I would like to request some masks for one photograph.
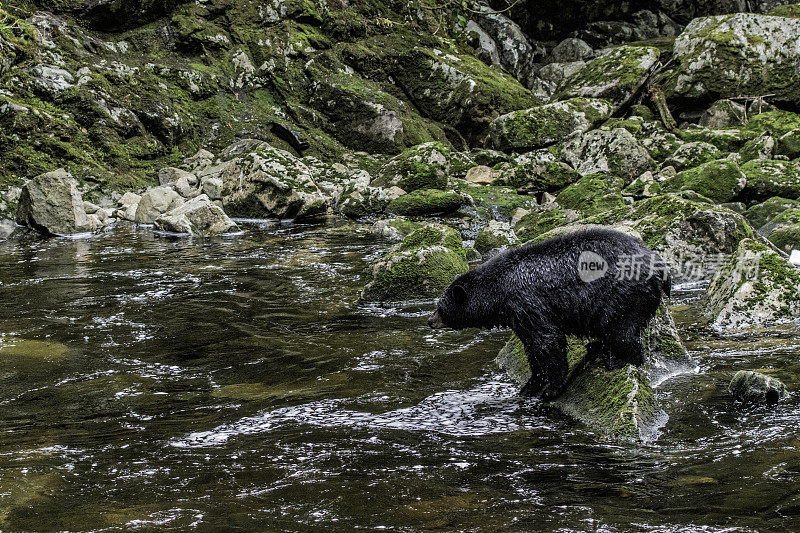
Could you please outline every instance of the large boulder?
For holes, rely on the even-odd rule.
[[[774,94],[778,100],[800,103],[800,73],[795,66],[800,59],[799,19],[743,13],[694,19],[675,42],[673,56],[677,64],[674,75],[665,88],[668,96],[705,100],[717,98]]]
[[[182,197],[170,187],[158,187],[147,190],[141,197],[137,205],[134,218],[134,221],[140,224],[153,224],[159,216],[183,204],[184,201]]]
[[[610,117],[612,109],[607,101],[596,99],[574,98],[569,100],[539,106],[502,115],[493,121],[490,127],[490,131],[495,148],[505,150],[528,150],[547,146],[564,140],[574,134],[587,131]]]
[[[742,197],[749,201],[763,201],[775,196],[796,200],[800,198],[800,162],[756,159],[745,163],[741,168],[746,177],[746,184],[742,192]]]
[[[642,87],[658,63],[660,53],[657,48],[642,46],[621,46],[610,50],[590,62],[564,81],[554,96],[559,100],[576,97],[600,98],[610,101],[613,112],[626,104]]]
[[[155,221],[155,226],[163,231],[201,236],[213,236],[238,230],[238,226],[227,216],[221,207],[212,203],[208,197],[203,194],[188,201],[176,208],[158,217]]]
[[[467,272],[468,267],[461,237],[458,232],[451,228],[436,224],[428,224],[408,235],[402,242],[372,264],[369,268],[369,275],[371,279],[362,291],[362,299],[367,300],[394,301],[418,298],[430,298],[438,296],[453,280],[455,276]]]
[[[302,161],[288,152],[274,147],[264,142],[244,140],[227,148],[223,153],[224,162],[220,172],[223,183],[223,204],[226,212],[234,216],[245,218],[264,218],[295,219],[310,218],[323,214],[327,211],[328,201],[314,181],[311,169]]]
[[[616,128],[612,131],[595,130],[575,137],[564,146],[561,156],[579,173],[585,175],[601,172],[612,174],[625,180],[627,185],[647,170],[655,167],[655,163],[647,151],[628,130],[621,128]]]
[[[622,207],[626,205],[621,193],[623,180],[610,175],[602,174],[591,174],[582,178],[575,183],[562,190],[556,197],[557,204],[566,209],[574,210],[585,216],[590,216],[613,209]]]
[[[800,272],[778,253],[759,242],[752,239],[746,239],[741,241],[737,250],[719,270],[712,280],[704,297],[704,309],[715,329],[730,332],[764,328],[800,320]]]
[[[530,41],[520,26],[502,13],[498,12],[487,5],[477,5],[474,14],[481,29],[492,39],[496,47],[497,61],[505,70],[524,83],[529,76],[536,63],[545,53],[544,47],[538,43]]]
[[[81,195],[77,188],[77,183],[70,173],[61,168],[54,171],[37,176],[24,185],[17,205],[16,220],[20,225],[28,226],[42,233],[49,235],[65,235],[86,232],[91,230]]]
[[[444,215],[453,213],[469,202],[469,198],[455,192],[448,192],[435,189],[424,189],[400,196],[390,201],[386,207],[386,211],[391,214],[407,216]]]
[[[610,437],[619,439],[644,440],[651,438],[656,430],[667,420],[658,403],[652,387],[668,376],[694,367],[678,334],[667,308],[662,305],[644,335],[646,351],[645,362],[640,368],[630,365],[615,371],[608,371],[595,362],[601,348],[595,343],[589,343],[574,337],[568,337],[569,384],[563,394],[553,402],[554,406],[597,431]],[[498,354],[497,362],[515,383],[523,387],[531,377],[527,355],[521,342],[515,335]]]
[[[408,148],[387,162],[380,170],[378,175],[370,185],[387,188],[395,186],[407,192],[428,188],[445,189],[448,184],[448,177],[450,172],[452,151],[442,143],[432,142]]]
[[[703,164],[694,168],[687,169],[668,179],[662,183],[661,190],[665,192],[674,192],[686,190],[691,190],[719,203],[730,202],[741,192],[746,183],[745,175],[736,163],[728,159],[722,159]]]

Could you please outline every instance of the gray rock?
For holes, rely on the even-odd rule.
[[[205,149],[201,149],[192,156],[185,158],[183,162],[184,167],[193,172],[201,170],[212,165],[215,159],[214,154]]]
[[[160,170],[158,176],[160,185],[163,186],[175,184],[182,178],[184,178],[188,184],[192,181],[197,182],[197,178],[194,174],[178,168],[172,167],[167,167]]]
[[[176,182],[172,184],[173,189],[184,198],[188,199],[196,197],[200,195],[201,191],[191,185],[188,180],[186,176],[181,176]],[[195,182],[197,181],[196,177],[191,176],[195,178]]]
[[[226,215],[222,208],[212,203],[206,195],[200,195],[186,202],[172,210],[159,216],[154,223],[156,227],[165,231],[201,236],[209,236],[222,234],[238,230],[238,226]]]
[[[482,61],[490,65],[501,65],[500,56],[495,41],[479,24],[471,20],[467,24],[465,30],[469,33],[474,33],[477,37],[477,46],[475,46],[475,55]]]
[[[724,129],[734,127],[738,127],[744,124],[747,115],[745,106],[729,99],[725,99],[714,102],[702,115],[699,120],[699,125],[711,129]]]
[[[749,371],[738,371],[732,379],[729,385],[729,390],[733,395],[736,400],[746,404],[753,404],[772,405],[776,404],[788,396],[788,392],[784,384],[778,380],[757,372]]]
[[[800,102],[800,72],[794,67],[800,60],[800,19],[744,13],[707,17],[693,20],[675,42],[673,57],[678,66],[675,77],[664,85],[668,97],[703,99],[711,96],[724,97],[775,94],[775,99],[795,103]]]
[[[50,235],[65,235],[91,231],[80,193],[77,188],[77,183],[64,168],[35,177],[23,187],[19,200],[16,215],[16,221],[21,225],[28,226],[42,233]]]
[[[140,224],[153,224],[160,215],[169,211],[183,204],[184,201],[179,194],[169,187],[159,187],[148,190],[143,194],[135,212],[134,221]]]
[[[552,60],[556,63],[566,63],[586,60],[591,58],[594,54],[593,49],[583,40],[576,38],[566,38],[553,48],[551,55]]]
[[[495,42],[501,65],[519,80],[524,82],[530,73],[534,64],[545,55],[546,51],[544,47],[538,43],[529,41],[525,33],[520,26],[503,14],[499,13],[487,6],[481,5],[476,9],[482,13],[477,15],[479,24]]]
[[[248,218],[265,218],[296,219],[309,218],[323,214],[327,211],[329,201],[319,189],[312,177],[312,171],[306,164],[288,152],[273,147],[265,142],[253,141],[249,146],[250,152],[240,156],[234,156],[225,162],[220,172],[223,182],[223,203],[227,212],[233,215]],[[234,154],[240,141],[230,148],[229,153]]]
[[[221,179],[213,177],[209,177],[204,179],[201,183],[202,192],[208,196],[212,200],[222,200],[223,184]]]
[[[628,130],[617,128],[612,131],[595,130],[575,137],[564,146],[562,156],[579,173],[585,175],[600,172],[606,172],[623,178],[628,184],[638,177],[644,172],[655,167],[655,163],[646,150]]]
[[[13,220],[5,219],[0,221],[0,240],[4,240],[11,236],[16,229],[16,225]]]
[[[717,272],[707,290],[703,302],[705,311],[715,329],[730,332],[765,328],[787,323],[796,323],[800,318],[800,272],[776,251],[753,239],[746,239],[741,241],[737,250]]]

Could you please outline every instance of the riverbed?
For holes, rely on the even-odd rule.
[[[204,240],[179,238],[125,226],[85,238],[49,239],[28,235],[0,243],[0,526],[7,530],[203,529],[322,531],[355,529],[505,531],[790,531],[800,529],[800,407],[797,393],[773,409],[735,406],[726,389],[731,375],[738,369],[765,369],[795,391],[800,380],[800,338],[792,331],[725,339],[705,329],[696,317],[700,289],[680,291],[672,298],[677,323],[699,368],[661,382],[656,391],[669,419],[654,441],[643,443],[609,441],[552,408],[521,396],[493,361],[509,333],[431,331],[425,322],[434,302],[381,305],[358,302],[366,265],[392,245],[371,235],[368,226],[332,220],[322,224],[247,223],[241,235]]]

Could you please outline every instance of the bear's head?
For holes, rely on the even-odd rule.
[[[441,328],[446,327],[458,330],[471,327],[490,328],[502,325],[501,314],[497,312],[498,303],[502,300],[495,282],[491,279],[487,280],[486,273],[481,266],[471,271],[457,277],[439,298],[435,312],[429,318],[428,322],[431,328]]]

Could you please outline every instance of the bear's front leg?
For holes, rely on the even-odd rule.
[[[562,393],[567,383],[568,369],[566,338],[563,334],[552,332],[530,340],[523,339],[531,370],[532,377],[522,390],[523,394],[538,397],[545,401],[553,400]]]
[[[608,352],[607,356],[606,367],[609,370],[616,370],[623,367],[627,364],[632,364],[639,367],[644,361],[644,347],[642,339],[642,333],[643,327],[639,324],[632,321],[626,324],[622,324],[607,341]]]

